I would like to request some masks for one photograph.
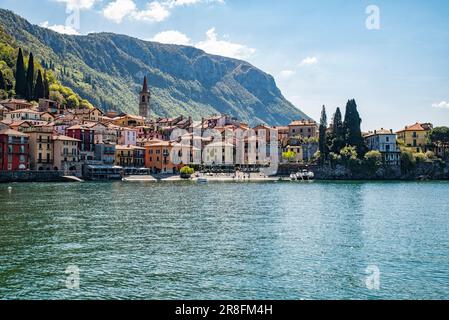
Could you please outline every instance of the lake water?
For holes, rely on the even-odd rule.
[[[190,183],[116,183],[71,184],[45,183],[0,185],[0,299],[407,299],[449,299],[449,182],[375,182],[253,183],[212,183],[205,185]],[[79,268],[79,289],[66,288],[67,269]]]

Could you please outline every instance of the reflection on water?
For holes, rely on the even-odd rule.
[[[353,299],[449,298],[449,218],[449,183],[369,183],[347,182],[298,184],[294,183],[222,184],[197,185],[188,183],[158,184],[130,184],[116,183],[55,184],[14,184],[10,194],[7,185],[0,185],[0,299],[71,299]],[[377,292],[365,288],[365,269],[373,264],[381,270],[381,288]],[[66,289],[66,268],[73,265],[80,268],[80,290]]]

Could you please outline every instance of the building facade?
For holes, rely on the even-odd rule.
[[[142,91],[140,92],[139,99],[140,97],[139,106],[139,116],[145,118],[149,118],[150,112],[150,106],[151,94],[149,90],[147,81],[147,77],[145,75]]]
[[[30,154],[30,166],[31,170],[53,170],[53,143],[52,139],[53,133],[53,126],[43,125],[45,126],[38,126],[30,127],[24,130],[24,134],[25,133],[29,135]]]
[[[417,123],[411,126],[407,126],[403,129],[397,132],[397,138],[403,141],[407,147],[413,148],[415,152],[426,152],[428,144],[428,135],[433,128],[432,124],[426,123]]]
[[[10,129],[5,129],[0,131],[0,171],[12,171],[25,170],[29,169],[29,135]]]
[[[397,135],[391,130],[386,130],[382,128],[373,132],[368,133],[364,138],[367,146],[369,150],[374,150],[378,151],[382,154],[384,163],[388,165],[399,166],[401,161],[400,151],[397,145]]]
[[[54,170],[58,170],[63,171],[67,175],[74,175],[78,176],[81,175],[80,154],[79,150],[79,146],[80,140],[65,136],[57,135],[53,137],[53,148]]]
[[[294,121],[288,126],[289,128],[289,137],[313,138],[318,136],[318,126],[316,122],[311,120],[302,120],[298,121]]]

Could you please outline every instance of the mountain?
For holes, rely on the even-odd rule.
[[[13,38],[17,45],[34,54],[36,59],[43,65],[51,69],[62,84],[71,88],[78,94],[104,110],[113,110],[136,113],[138,109],[138,93],[141,88],[143,76],[147,74],[152,95],[151,107],[153,115],[164,116],[192,115],[196,119],[218,113],[226,113],[253,124],[266,123],[272,125],[284,125],[295,119],[308,119],[310,118],[286,100],[276,85],[274,78],[246,62],[234,59],[208,54],[194,47],[163,44],[139,40],[128,36],[109,33],[99,33],[82,36],[63,35],[32,24],[10,11],[0,9],[0,25],[4,32]]]

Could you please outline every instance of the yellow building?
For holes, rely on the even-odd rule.
[[[433,129],[432,125],[427,123],[423,124],[417,123],[410,126],[406,126],[404,129],[397,132],[397,139],[403,141],[407,147],[414,148],[416,152],[426,152],[427,147],[428,143],[427,141],[429,132]]]
[[[311,120],[302,120],[298,121],[294,121],[288,126],[289,130],[289,137],[295,137],[310,138],[317,137],[318,135],[318,126],[316,122]]]
[[[94,108],[92,109],[78,109],[74,111],[74,114],[79,120],[84,121],[99,122],[103,116],[103,112],[99,109],[98,108]]]
[[[303,162],[304,156],[303,151],[303,147],[301,146],[292,146],[288,145],[284,150],[286,152],[294,152],[296,155],[294,159],[281,159],[285,162],[288,162],[299,163]]]
[[[123,127],[138,127],[145,126],[145,119],[144,117],[127,114],[124,114],[124,115],[117,117],[112,120],[112,124]]]
[[[117,145],[115,148],[115,164],[119,166],[126,167],[131,167],[140,168],[144,167],[145,163],[145,148],[129,145]]]
[[[77,139],[61,135],[54,135],[53,138],[53,151],[54,169],[64,171],[65,174],[77,175],[81,175],[81,167],[79,162],[80,158],[79,143],[82,141]]]
[[[24,133],[29,134],[30,158],[30,166],[31,170],[54,170],[53,161],[53,143],[52,139],[53,133],[53,127],[51,126],[41,125],[43,126],[36,126],[24,129]]]

